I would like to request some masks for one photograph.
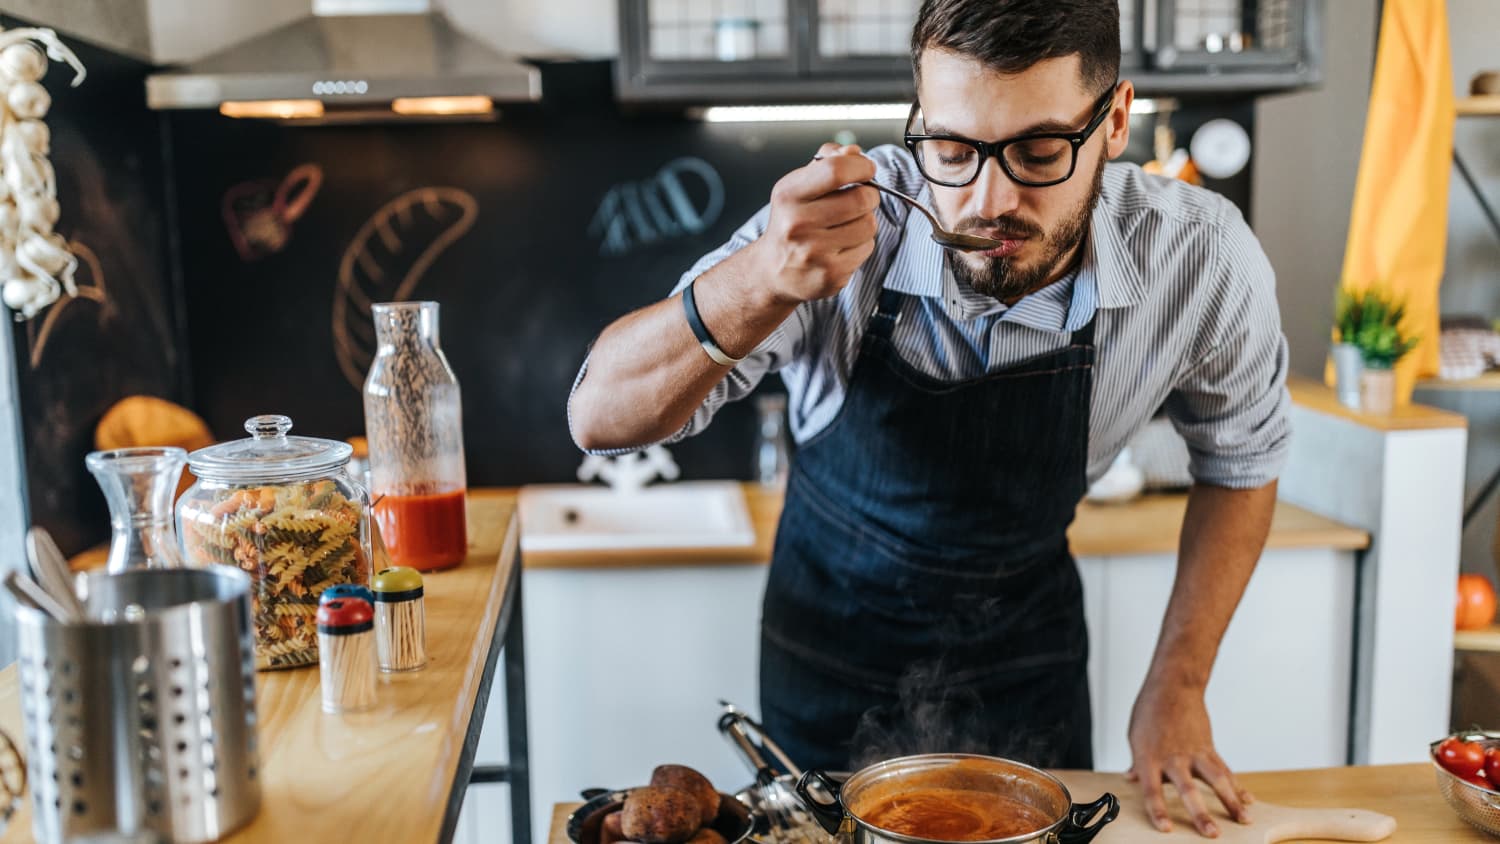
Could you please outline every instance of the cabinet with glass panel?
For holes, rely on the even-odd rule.
[[[723,104],[903,100],[913,96],[908,39],[921,0],[619,0],[621,54],[616,73],[620,100],[635,103]],[[1121,0],[1122,75],[1132,79],[1142,95],[1230,92],[1252,93],[1301,87],[1319,81],[1321,0]]]

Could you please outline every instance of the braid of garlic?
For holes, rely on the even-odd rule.
[[[51,105],[50,95],[40,83],[48,68],[50,59],[69,64],[76,72],[72,84],[79,85],[86,75],[83,66],[51,29],[24,29],[0,31],[0,301],[17,312],[16,319],[29,319],[58,299],[64,289],[71,295],[77,294],[73,278],[78,260],[69,252],[66,241],[52,230],[60,215],[53,167],[50,162],[50,131],[42,121]]]

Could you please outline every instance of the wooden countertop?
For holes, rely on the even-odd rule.
[[[1462,821],[1443,800],[1437,790],[1433,768],[1427,763],[1401,765],[1357,767],[1238,774],[1237,779],[1261,801],[1288,806],[1368,809],[1395,817],[1398,830],[1387,840],[1415,844],[1460,844],[1495,840]],[[1174,833],[1166,836],[1148,829],[1131,833],[1123,821],[1128,812],[1142,819],[1144,812],[1137,787],[1125,781],[1123,774],[1065,771],[1056,773],[1067,784],[1075,801],[1089,801],[1107,790],[1121,799],[1121,820],[1106,828],[1098,840],[1119,844],[1155,844],[1174,841],[1203,843],[1208,841],[1189,831],[1186,815],[1177,807]],[[548,844],[570,844],[565,833],[566,818],[579,803],[563,803],[555,805]],[[1233,825],[1226,819],[1221,819],[1221,826]]]
[[[1297,376],[1289,376],[1287,385],[1294,403],[1305,408],[1324,414],[1343,418],[1369,428],[1385,432],[1461,428],[1467,428],[1467,419],[1463,415],[1425,405],[1411,404],[1396,408],[1389,414],[1377,414],[1350,409],[1338,401],[1336,391],[1320,382]]]
[[[319,674],[314,667],[257,674],[257,707],[263,795],[260,811],[251,825],[225,841],[240,842],[333,841],[351,840],[429,842],[454,823],[465,791],[482,713],[474,711],[493,675],[503,619],[509,617],[519,536],[513,493],[475,489],[469,496],[469,555],[462,567],[425,576],[425,615],[430,664],[419,672],[381,676],[380,703],[374,711],[346,716],[325,716],[319,706]],[[0,727],[20,742],[23,735],[15,665],[0,671]],[[0,841],[31,841],[29,798]]]
[[[1075,556],[1112,556],[1176,552],[1187,494],[1151,494],[1127,503],[1103,505],[1086,503],[1080,505],[1069,536]],[[782,504],[782,494],[749,482],[744,485],[747,507],[756,531],[756,544],[740,549],[685,549],[567,552],[526,552],[524,559],[525,568],[609,568],[623,566],[691,565],[720,563],[763,564],[769,561]],[[1318,547],[1357,551],[1369,545],[1369,534],[1278,500],[1266,548],[1275,549]]]

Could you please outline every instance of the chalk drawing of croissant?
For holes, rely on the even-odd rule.
[[[333,306],[332,327],[336,358],[347,381],[360,391],[376,348],[371,308],[372,303],[409,300],[428,270],[444,251],[472,228],[478,213],[478,203],[471,194],[453,187],[425,187],[406,192],[379,209],[359,230],[341,259]]]
[[[65,313],[75,313],[76,307],[85,307],[80,303],[92,301],[95,321],[101,323],[113,316],[114,306],[108,299],[103,269],[97,254],[85,244],[76,240],[70,240],[67,245],[70,252],[80,260],[80,271],[75,279],[76,295],[66,295],[51,305],[44,319],[27,321],[30,370],[36,371],[41,365],[51,336]]]

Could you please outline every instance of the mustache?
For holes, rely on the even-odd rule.
[[[990,219],[972,216],[961,219],[955,230],[959,232],[984,236],[1003,240],[1035,237],[1043,234],[1042,228],[1036,224],[1018,217],[1006,216]]]

